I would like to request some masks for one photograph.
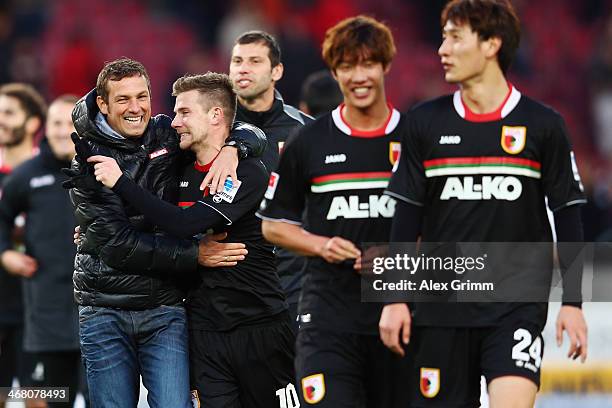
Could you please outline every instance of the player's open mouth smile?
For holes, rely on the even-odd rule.
[[[360,87],[356,87],[351,89],[352,93],[358,98],[364,98],[370,95],[371,89],[371,87],[361,86]]]

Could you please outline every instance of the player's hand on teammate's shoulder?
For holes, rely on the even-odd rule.
[[[245,245],[241,243],[225,243],[219,242],[227,237],[227,233],[223,232],[223,233],[208,235],[204,236],[199,244],[198,263],[203,266],[208,267],[222,267],[235,266],[240,261],[244,260],[248,252]]]
[[[200,186],[200,190],[204,190],[208,186],[211,195],[223,190],[225,181],[230,176],[233,182],[237,181],[237,174],[236,172],[239,161],[236,149],[232,148],[222,148],[219,154],[213,163]]]
[[[411,329],[411,316],[409,306],[405,303],[396,303],[386,305],[383,309],[379,323],[379,333],[383,344],[395,353],[403,357],[405,354],[404,345],[409,344]]]
[[[560,348],[563,342],[563,331],[566,332],[570,342],[570,346],[567,354],[568,358],[577,359],[579,356],[583,364],[587,358],[588,342],[587,325],[581,308],[573,306],[565,305],[560,309],[556,323],[556,334],[557,344]]]
[[[319,250],[319,256],[321,257],[330,263],[339,263],[351,259],[358,259],[361,255],[361,251],[350,241],[340,237],[336,236],[328,239],[325,243]]]

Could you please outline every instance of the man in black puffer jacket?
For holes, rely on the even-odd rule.
[[[96,407],[132,407],[137,404],[139,373],[148,392],[148,400],[151,407],[190,407],[189,390],[186,319],[183,303],[184,295],[177,284],[196,270],[198,262],[198,242],[191,240],[181,240],[159,234],[135,234],[130,224],[138,231],[154,231],[135,209],[128,206],[110,190],[84,180],[71,190],[76,217],[82,233],[75,260],[74,286],[76,300],[79,306],[81,348],[86,364],[92,405]],[[78,143],[77,160],[73,162],[73,172],[91,178],[91,168],[85,161],[89,154],[98,154],[114,158],[130,178],[159,197],[171,201],[176,200],[176,174],[178,162],[178,137],[171,127],[171,119],[164,115],[151,116],[149,77],[143,65],[131,59],[122,59],[107,63],[98,76],[96,88],[77,103],[72,115],[76,130],[87,143]],[[240,244],[228,244],[220,254],[206,257],[207,244],[200,243],[200,262],[208,266],[222,266],[236,261],[246,251],[234,248]]]

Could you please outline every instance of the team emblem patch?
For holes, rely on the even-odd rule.
[[[234,183],[230,177],[228,177],[225,181],[222,191],[217,192],[213,197],[213,201],[216,203],[220,203],[221,201],[225,201],[229,203],[232,203],[241,184],[241,182],[237,180]]]
[[[524,149],[526,140],[526,127],[522,126],[502,126],[501,145],[504,151],[510,154],[518,154]]]
[[[324,375],[321,373],[302,378],[302,389],[304,398],[307,403],[311,404],[315,404],[321,401],[325,395],[325,388]]]
[[[199,398],[199,394],[198,390],[191,390],[191,399],[192,407],[195,408],[201,408],[200,400]]]
[[[421,367],[420,372],[420,389],[423,396],[427,398],[431,398],[435,397],[438,393],[440,388],[440,370],[436,368],[431,368]]]
[[[399,142],[390,142],[389,147],[389,158],[391,165],[395,166],[399,159],[401,151],[401,143]]]
[[[265,198],[271,200],[273,199],[278,183],[280,177],[278,173],[274,172],[271,172],[267,189],[264,195]]]

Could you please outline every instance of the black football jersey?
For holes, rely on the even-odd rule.
[[[586,202],[564,122],[560,115],[551,109],[523,95],[512,86],[507,98],[497,112],[481,115],[474,114],[464,105],[459,92],[418,105],[408,115],[408,130],[402,141],[402,154],[387,191],[390,196],[423,207],[422,242],[542,242],[553,241],[546,203],[553,212],[564,207]],[[420,304],[416,306],[415,323],[455,326],[479,326],[491,324],[512,305],[509,304]],[[542,273],[551,274],[552,256],[549,264]]]
[[[350,240],[359,247],[365,242],[387,242],[389,238],[391,221],[395,208],[395,200],[383,194],[391,176],[391,170],[399,155],[403,119],[399,112],[393,108],[385,125],[377,131],[363,132],[351,128],[342,118],[342,105],[335,110],[303,128],[286,144],[277,171],[272,173],[267,191],[258,215],[264,219],[283,221],[300,225],[304,222],[304,228],[315,234],[332,237],[337,236]],[[376,333],[381,306],[374,303],[361,303],[360,275],[353,269],[353,263],[331,264],[318,257],[310,257],[307,261],[306,277],[302,289],[299,308],[302,323],[337,330],[371,334]]]
[[[211,196],[206,189],[203,193],[199,187],[210,167],[193,164],[186,167],[180,179],[179,190],[179,206],[188,207],[195,204],[208,206],[218,212],[225,220],[226,225],[212,232],[228,232],[225,242],[235,242],[244,243],[248,251],[246,258],[233,267],[208,268],[200,267],[201,284],[190,292],[187,301],[187,310],[190,321],[190,328],[204,330],[223,331],[246,325],[258,324],[275,318],[288,308],[280,284],[276,270],[273,246],[264,240],[261,231],[261,220],[254,215],[266,188],[269,175],[259,159],[249,158],[240,161],[237,169],[238,183],[233,183],[228,179],[225,184],[223,191]]]

